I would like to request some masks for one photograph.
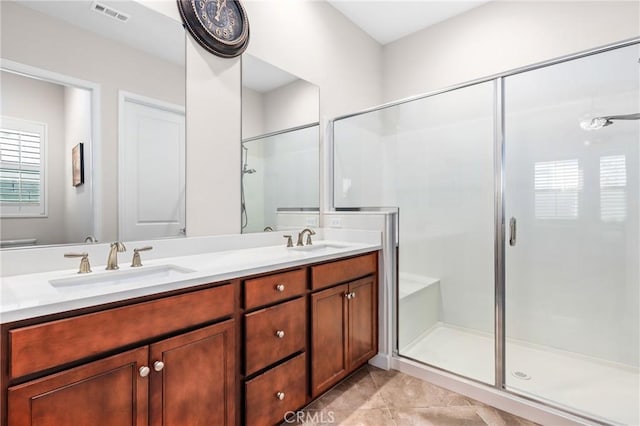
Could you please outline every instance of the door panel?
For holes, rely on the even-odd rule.
[[[375,278],[372,276],[354,282],[349,285],[349,292],[353,297],[348,300],[349,310],[348,319],[349,323],[348,360],[348,368],[351,370],[365,362],[377,353],[377,304]]]
[[[312,380],[312,397],[319,395],[343,377],[347,372],[346,343],[347,306],[345,296],[349,287],[346,284],[326,290],[311,295],[312,325],[312,366],[311,370]]]
[[[176,426],[187,424],[193,426],[234,425],[236,412],[235,400],[236,396],[235,324],[233,319],[225,322],[204,328],[156,343],[150,346],[151,388],[151,425]],[[159,372],[155,369],[157,360],[165,365]]]
[[[55,374],[10,388],[8,392],[8,423],[13,426],[105,425],[122,426],[129,425],[142,426],[147,424],[148,408],[148,378],[139,377],[138,369],[146,364],[148,355],[147,346]]]
[[[120,169],[119,183],[120,199],[120,239],[125,240],[139,240],[182,235],[182,230],[185,226],[185,120],[184,113],[169,109],[162,104],[140,103],[132,98],[126,97],[122,103],[121,141],[119,145]]]
[[[639,310],[639,197],[640,121],[616,119],[598,130],[587,130],[592,119],[612,115],[640,113],[640,71],[638,64],[640,49],[635,45],[545,67],[505,78],[505,224],[514,218],[517,228],[511,245],[508,225],[505,244],[506,296],[506,386],[513,391],[554,403],[593,418],[602,419],[608,423],[638,424],[640,327]]]

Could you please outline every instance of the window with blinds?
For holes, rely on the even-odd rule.
[[[582,190],[583,184],[583,175],[578,158],[566,160],[541,162],[535,163],[534,168],[535,206],[535,216],[539,219],[577,219],[579,215],[579,194]]]
[[[627,207],[626,198],[626,187],[627,183],[626,164],[626,159],[625,155],[616,155],[612,156],[605,156],[600,158],[600,216],[602,221],[607,222],[623,222],[626,218],[626,211]]]
[[[3,216],[36,216],[40,217],[46,214],[45,203],[46,196],[44,183],[45,179],[44,158],[46,139],[46,125],[24,120],[2,117],[0,121],[0,205]]]

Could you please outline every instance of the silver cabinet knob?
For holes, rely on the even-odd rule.
[[[356,297],[356,293],[355,292],[351,292],[351,299],[352,299]]]
[[[162,371],[165,365],[162,361],[155,361],[153,365],[155,371],[157,372]]]
[[[348,292],[344,294],[344,296],[346,299],[350,299],[351,297],[349,292]]]
[[[283,284],[277,284],[275,288],[278,292],[283,292],[285,289],[285,285]]]
[[[139,375],[142,377],[146,377],[148,376],[150,372],[150,368],[147,366],[143,366],[139,368]]]
[[[276,398],[279,400],[283,400],[285,397],[285,393],[283,392],[277,392],[276,394]]]
[[[275,335],[279,338],[284,338],[285,334],[285,332],[281,330],[277,330],[279,331],[276,331]]]

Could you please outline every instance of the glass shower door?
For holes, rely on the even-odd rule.
[[[609,423],[638,425],[640,324],[639,313],[639,210],[640,178],[638,173],[640,134],[640,121],[631,119],[607,120],[600,117],[640,113],[639,66],[640,50],[637,44],[511,76],[504,78],[505,138],[505,166],[506,374],[506,389]]]
[[[337,121],[334,125],[335,160],[334,195],[336,207],[397,207],[399,211],[398,316],[398,347],[400,355],[489,384],[494,384],[494,134],[494,83],[490,81],[431,96]]]

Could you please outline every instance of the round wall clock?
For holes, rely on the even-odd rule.
[[[238,56],[246,49],[249,39],[249,24],[245,10],[239,0],[177,0],[179,10],[186,28],[199,44],[215,55],[227,58]]]

